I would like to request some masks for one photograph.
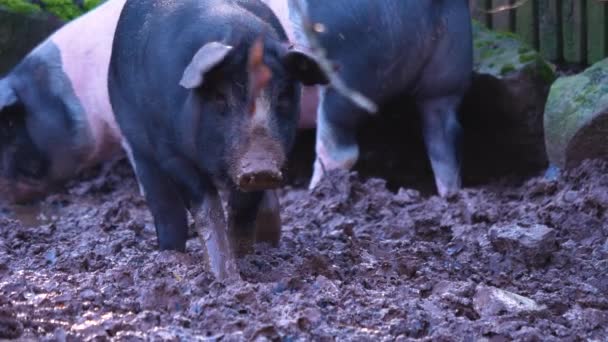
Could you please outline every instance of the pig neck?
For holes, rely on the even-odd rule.
[[[92,164],[109,157],[118,149],[121,135],[110,104],[107,83],[107,77],[114,34],[120,14],[126,0],[109,0],[93,10],[70,22],[53,34],[49,39],[58,46],[61,54],[61,61],[64,71],[71,82],[73,90],[84,111],[82,121],[86,122],[92,138],[92,150],[86,154],[84,164]]]

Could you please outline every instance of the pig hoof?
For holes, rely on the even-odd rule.
[[[314,164],[313,169],[313,175],[312,175],[308,189],[310,190],[314,190],[320,182],[325,172],[325,171],[320,161],[317,159]]]
[[[459,194],[460,190],[459,188],[441,188],[443,189],[438,189],[438,192],[440,196],[441,197],[448,200],[453,200],[457,198]]]
[[[460,177],[451,177],[449,180],[445,181],[445,178],[436,177],[435,180],[437,191],[440,197],[447,199],[453,199],[457,197],[460,191],[461,187],[461,182]]]
[[[277,188],[282,184],[283,178],[282,172],[278,171],[272,171],[260,171],[253,173],[245,173],[238,176],[237,181],[238,188],[242,191],[259,191],[269,189]]]

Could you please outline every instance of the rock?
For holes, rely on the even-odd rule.
[[[605,325],[608,320],[608,314],[606,311],[593,308],[583,308],[577,304],[576,305],[565,313],[564,313],[563,317],[569,321],[571,325],[585,329],[591,330],[599,328]]]
[[[84,289],[80,294],[80,298],[84,301],[92,301],[96,299],[97,295],[97,294],[94,290],[90,289]]]
[[[507,254],[528,265],[535,266],[540,266],[545,264],[553,252],[557,250],[556,238],[556,234],[555,230],[540,224],[525,227],[515,224],[505,226],[496,226],[491,227],[488,234],[491,243],[497,251]]]
[[[36,0],[20,0],[0,1],[0,75],[4,74],[17,64],[20,60],[36,46],[66,22],[79,16],[107,0],[47,0],[43,2]]]
[[[12,0],[10,1],[0,1],[0,8],[11,12],[24,14],[28,15],[35,14],[50,15],[66,21],[73,19],[97,6],[99,4],[106,0],[46,0],[42,1],[38,0]]]
[[[473,306],[476,312],[482,317],[498,316],[504,314],[516,314],[525,312],[540,311],[545,309],[545,307],[538,304],[532,299],[504,290],[495,287],[480,285],[478,285],[473,300]]]
[[[544,120],[545,134],[545,142],[549,161],[558,167],[567,169],[577,166],[585,159],[608,157],[608,146],[605,142],[605,133],[608,128],[608,59],[604,59],[590,67],[580,74],[559,78],[551,87],[545,110]]]
[[[63,25],[62,21],[56,18],[39,14],[27,14],[15,13],[4,10],[0,7],[0,75],[4,74],[14,66],[38,44],[48,37],[50,34]]]
[[[15,339],[19,337],[23,334],[23,325],[17,318],[15,312],[9,310],[8,306],[3,304],[3,308],[0,308],[0,339]]]
[[[551,83],[555,80],[554,67],[514,34],[491,31],[474,21],[474,73],[472,85],[465,97],[461,108],[462,122],[465,132],[465,150],[463,175],[477,179],[513,173],[528,173],[543,169],[548,165],[544,145],[543,120],[544,107]]]

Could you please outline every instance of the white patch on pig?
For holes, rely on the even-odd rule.
[[[126,154],[135,174],[139,189],[140,195],[145,198],[145,192],[143,187],[139,179],[135,162],[133,155],[132,149],[130,145],[126,139],[121,139],[121,145]]]
[[[359,156],[359,148],[357,144],[349,146],[336,146],[334,139],[335,135],[331,130],[331,124],[327,122],[327,116],[321,105],[318,109],[318,122],[315,146],[316,158],[313,167],[313,174],[309,186],[310,190],[314,189],[325,175],[325,173],[331,170],[338,169],[349,170],[355,165]],[[323,102],[326,92],[326,88],[322,88],[319,94],[321,103]]]
[[[266,92],[262,92],[255,100],[255,111],[252,118],[251,127],[262,127],[270,131],[270,117],[271,109],[270,100]]]
[[[73,89],[86,114],[90,132],[95,143],[94,147],[85,163],[93,163],[111,156],[117,149],[122,136],[116,122],[109,98],[107,82],[109,65],[114,35],[119,17],[126,0],[109,0],[96,8],[70,22],[54,33],[49,39],[60,49],[63,69],[72,84]]]

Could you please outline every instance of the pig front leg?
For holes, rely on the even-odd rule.
[[[228,220],[229,232],[232,243],[238,256],[241,257],[253,251],[253,245],[254,241],[267,242],[276,247],[280,239],[281,225],[279,203],[275,190],[269,190],[254,192],[241,192],[237,190],[230,191],[228,203]]]
[[[205,244],[207,261],[211,271],[218,280],[223,280],[232,279],[239,280],[240,276],[237,265],[234,250],[229,239],[225,216],[220,197],[216,190],[206,192],[202,206],[194,210],[195,225],[199,233]]]
[[[141,185],[146,201],[154,219],[158,242],[161,250],[173,250],[185,252],[188,231],[186,206],[178,190],[176,185],[166,173],[157,164],[138,154],[132,150],[132,156],[138,180]]]
[[[359,148],[356,138],[356,131],[359,122],[364,115],[364,112],[332,89],[323,88],[320,92],[320,100],[318,108],[317,121],[316,143],[315,148],[316,154],[316,158],[314,163],[313,174],[310,182],[309,189],[315,188],[323,177],[325,172],[335,169],[343,169],[348,170],[352,168],[358,160],[359,154]]]
[[[453,96],[431,99],[426,99],[418,102],[422,117],[424,140],[434,174],[437,191],[441,197],[449,197],[457,193],[461,187],[461,177],[462,129],[458,119],[456,109],[460,101],[459,97]]]

